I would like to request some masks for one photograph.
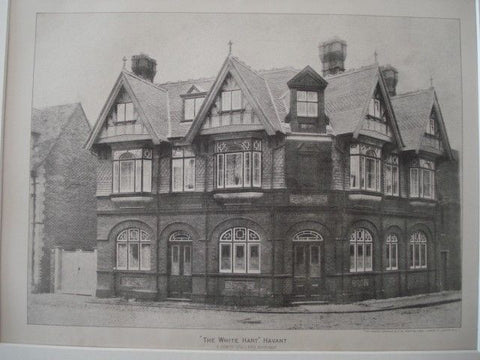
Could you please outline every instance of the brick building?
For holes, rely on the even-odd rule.
[[[308,65],[301,71],[290,68],[255,71],[231,54],[227,57],[215,78],[158,84],[153,82],[156,71],[156,61],[143,54],[132,57],[132,72],[122,69],[85,147],[96,152],[100,161],[97,173],[97,296],[128,296],[153,299],[182,298],[205,302],[255,304],[281,304],[296,300],[350,301],[356,299],[387,297],[429,292],[460,286],[460,240],[458,228],[448,228],[449,216],[459,204],[458,193],[451,196],[440,195],[458,187],[458,172],[434,89],[396,95],[397,70],[390,66],[380,67],[376,64],[345,72],[346,43],[335,39],[319,45],[323,76]]]
[[[97,158],[82,148],[91,129],[81,105],[77,103],[50,107],[39,109],[33,109],[31,126],[30,217],[30,227],[32,243],[30,266],[30,281],[32,292],[47,292],[52,290],[51,267],[51,251],[55,248],[92,250],[96,244],[96,200],[95,195]]]

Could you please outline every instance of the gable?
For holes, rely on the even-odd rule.
[[[379,135],[383,138],[385,136],[392,140],[392,124],[393,120],[388,111],[387,104],[387,100],[382,93],[378,83],[374,93],[370,100],[369,100],[365,118],[362,125],[362,133],[370,135],[375,137]]]
[[[223,132],[255,130],[264,129],[264,127],[261,123],[259,118],[252,106],[236,81],[231,74],[228,74],[223,83],[213,102],[209,107],[208,114],[205,118],[199,134],[207,134]]]
[[[323,90],[328,85],[327,81],[320,76],[314,69],[309,66],[307,66],[297,74],[291,79],[289,80],[287,84],[289,88],[295,88],[317,90]]]
[[[440,125],[440,118],[439,109],[435,107],[435,103],[431,108],[430,115],[429,115],[425,125],[423,134],[421,138],[420,149],[424,151],[432,152],[437,153],[444,153],[446,146],[448,147],[448,144],[444,142],[446,140],[442,133]]]
[[[96,141],[102,143],[114,141],[122,141],[145,139],[151,139],[151,137],[148,130],[139,116],[139,111],[132,98],[124,86],[121,86],[115,99],[111,105],[108,111],[101,130]]]

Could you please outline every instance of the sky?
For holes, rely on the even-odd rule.
[[[375,50],[380,65],[391,64],[397,68],[399,78],[397,94],[429,87],[431,77],[436,90],[452,147],[461,150],[462,99],[461,93],[460,28],[457,20],[447,19],[329,15],[219,14],[163,13],[79,13],[75,14],[38,14],[37,19],[34,79],[33,106],[37,108],[81,101],[90,124],[94,124],[123,66],[122,58],[145,52],[157,60],[157,72],[155,83],[216,76],[228,52],[228,41],[233,41],[232,53],[254,69],[266,69],[290,66],[301,69],[308,64],[321,74],[322,69],[318,51],[318,44],[335,36],[347,41],[347,56],[345,64],[347,70],[373,64]]]

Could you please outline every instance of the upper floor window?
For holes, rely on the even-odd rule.
[[[353,230],[350,237],[350,272],[357,272],[372,271],[373,267],[373,240],[371,235],[369,231],[363,228],[359,228]]]
[[[297,116],[302,117],[318,117],[318,93],[313,91],[297,91]]]
[[[230,91],[223,91],[221,95],[222,103],[222,111],[229,111],[240,110],[243,108],[242,105],[242,97],[241,90],[232,90]]]
[[[397,270],[398,268],[398,240],[397,235],[393,234],[389,234],[386,239],[385,252],[386,250],[386,270]]]
[[[130,149],[132,150],[116,151],[113,152],[113,185],[112,187],[113,193],[126,193],[151,192],[152,178],[152,149]]]
[[[219,248],[219,271],[223,273],[260,273],[260,256],[261,252],[260,241],[260,237],[258,233],[250,229],[243,227],[236,227],[227,230],[221,234]]]
[[[172,192],[195,191],[195,155],[191,148],[187,147],[173,147],[172,152]]]
[[[380,96],[379,92],[377,91],[374,98],[371,99],[369,105],[368,111],[368,115],[369,117],[379,121],[386,122],[386,111],[385,106],[383,100]]]
[[[151,240],[147,232],[144,231],[137,228],[131,228],[123,231],[117,236],[116,243],[116,268],[119,270],[150,270],[151,266]]]
[[[409,259],[411,269],[423,268],[427,268],[427,238],[425,234],[420,231],[416,231],[410,236],[409,251]]]
[[[384,166],[385,185],[384,189],[384,193],[387,195],[399,196],[399,174],[398,155],[392,153],[386,160]]]
[[[261,173],[262,165],[261,140],[257,139],[240,139],[238,140],[221,141],[216,143],[215,151],[216,153],[216,188],[232,188],[261,187]]]
[[[380,192],[381,190],[381,150],[372,146],[361,144],[352,144],[350,150],[350,189],[357,189]]]
[[[129,102],[131,103],[121,103],[117,104],[117,122],[135,121],[136,119],[133,103]]]
[[[194,98],[188,98],[184,99],[184,119],[185,121],[189,121],[193,120],[198,113],[200,109],[204,99],[204,97],[196,97]]]
[[[430,135],[435,136],[437,135],[436,119],[436,115],[434,111],[432,111],[428,122],[427,124],[426,133]]]
[[[435,199],[435,165],[433,161],[422,159],[416,159],[412,161],[410,168],[410,197],[414,197],[430,199]]]

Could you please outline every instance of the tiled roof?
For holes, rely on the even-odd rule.
[[[434,92],[433,88],[426,89],[398,95],[391,98],[391,102],[395,112],[398,125],[405,144],[405,150],[416,150],[419,148],[422,137],[425,131],[426,125],[431,113],[434,100]]]
[[[38,136],[34,149],[31,153],[31,170],[36,169],[46,158],[60,136],[63,130],[70,120],[72,115],[77,109],[82,107],[78,102],[73,104],[69,104],[54,106],[38,109],[32,109],[31,132],[35,132]]]
[[[328,83],[325,92],[325,111],[330,120],[332,128],[336,134],[349,133],[354,132],[358,124],[359,120],[363,118],[363,115],[369,100],[374,90],[374,87],[378,79],[379,70],[377,64],[325,78]]]

